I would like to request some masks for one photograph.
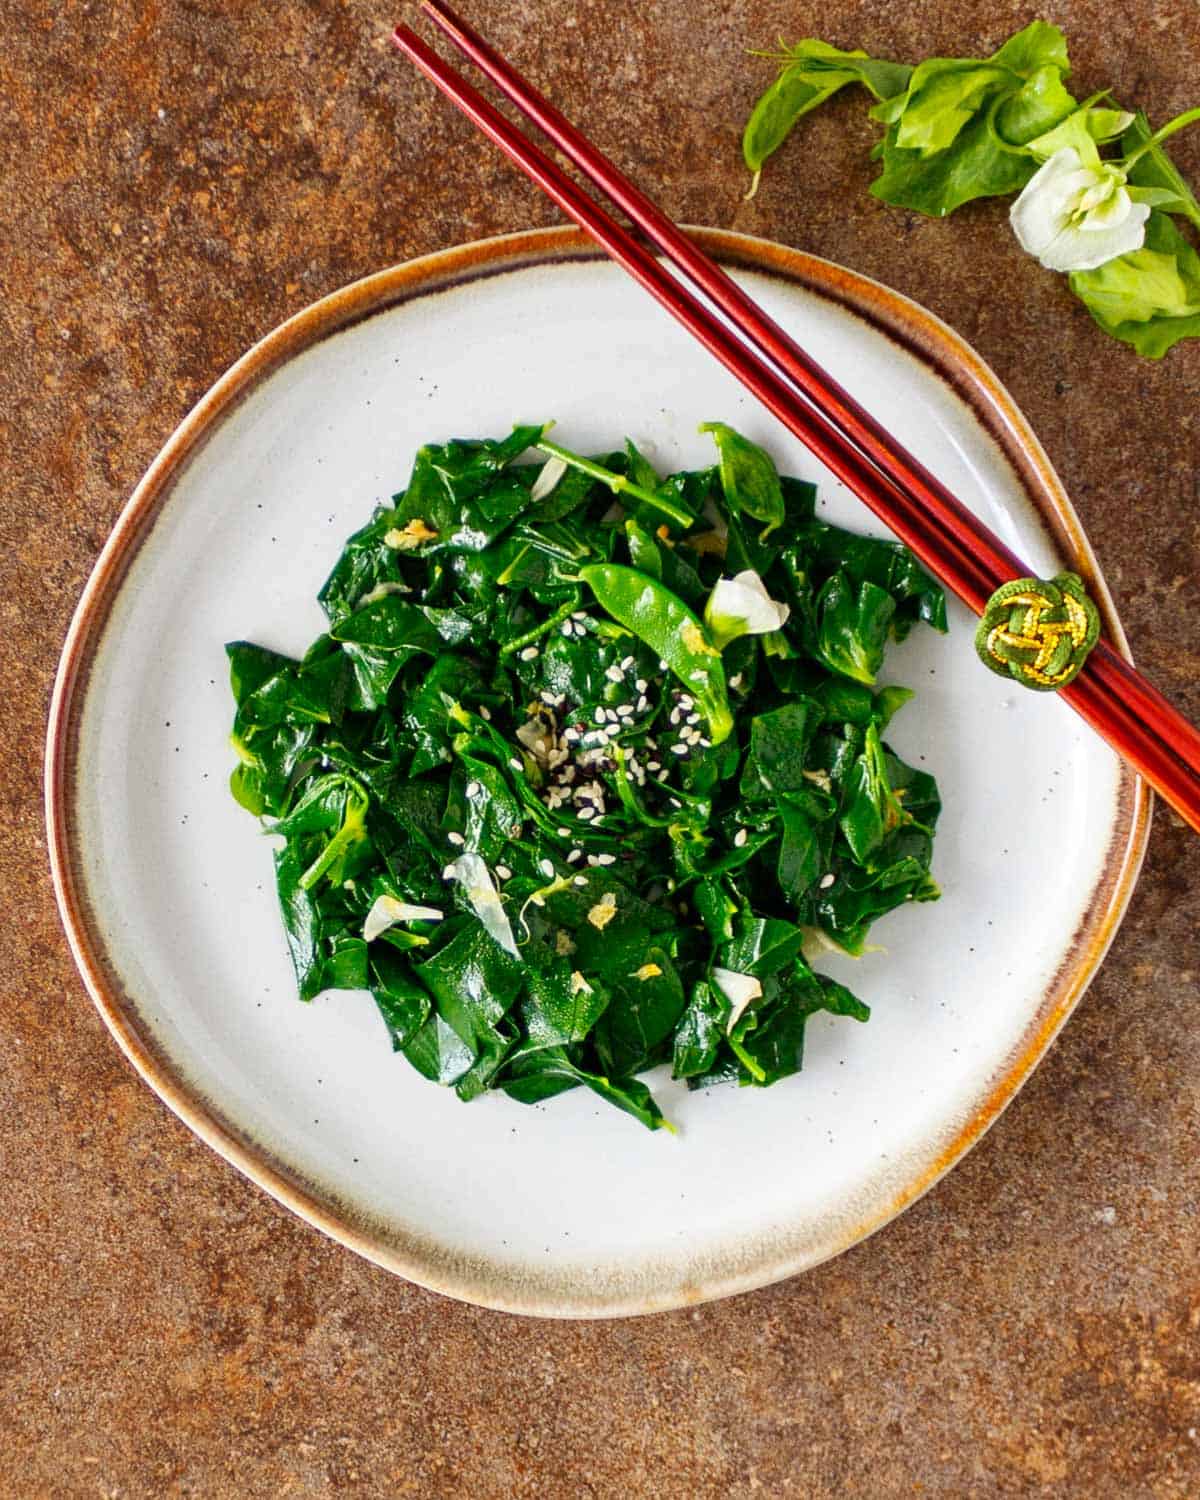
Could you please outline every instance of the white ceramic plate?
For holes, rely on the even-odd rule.
[[[510,1310],[569,1317],[643,1312],[743,1290],[794,1273],[846,1248],[912,1201],[979,1137],[1036,1063],[1093,973],[1121,916],[1145,841],[1145,790],[1061,702],[1008,688],[976,663],[967,613],[955,606],[948,640],[921,629],[890,656],[886,676],[920,692],[889,733],[901,754],[937,774],[946,802],[934,865],[945,899],[892,914],[874,932],[887,951],[827,964],[874,1007],[869,1026],[819,1016],[810,1026],[805,1072],[766,1091],[721,1089],[690,1095],[664,1077],[652,1081],[680,1135],[650,1134],[580,1090],[531,1110],[498,1095],[464,1106],[394,1057],[369,996],[343,994],[297,1004],[273,894],[269,848],[227,793],[229,702],[222,643],[241,636],[298,654],[323,625],[314,597],[346,535],[403,482],[420,441],[506,432],[512,422],[556,418],[563,441],[589,451],[631,434],[663,468],[709,461],[699,421],[723,418],[770,447],[782,470],[817,479],[830,517],[866,531],[879,526],[630,282],[565,229],[472,245],[386,272],[317,304],[277,331],[224,378],[176,433],[129,504],[85,594],[64,655],[49,738],[48,799],[57,892],[80,969],[115,1036],[161,1097],[215,1148],[298,1213],[383,1265],[451,1295]],[[1059,483],[1010,400],[971,351],[926,313],[870,282],[781,247],[706,230],[701,237],[800,340],[1043,575],[1071,561],[1107,599]]]

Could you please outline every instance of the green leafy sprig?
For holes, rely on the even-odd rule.
[[[804,116],[849,83],[863,85],[875,100],[869,114],[886,129],[872,155],[882,166],[869,191],[883,202],[941,218],[974,199],[1020,194],[1012,219],[1021,241],[1050,267],[1069,271],[1069,286],[1101,328],[1148,358],[1159,358],[1181,339],[1200,336],[1200,256],[1188,235],[1200,228],[1200,203],[1163,148],[1167,137],[1200,118],[1200,110],[1189,110],[1153,132],[1145,116],[1112,105],[1106,91],[1079,102],[1066,87],[1070,69],[1065,35],[1059,28],[1036,19],[987,59],[932,58],[912,66],[839,50],[815,38],[764,55],[780,63],[780,74],[760,97],[745,127],[742,150],[756,189],[765,162]]]

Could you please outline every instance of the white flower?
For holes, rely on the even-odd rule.
[[[418,921],[442,921],[443,911],[432,907],[410,904],[386,894],[377,898],[364,921],[363,936],[365,941],[372,942],[385,931],[399,922]]]
[[[1049,269],[1062,272],[1092,269],[1142,246],[1150,206],[1131,199],[1122,166],[1108,162],[1085,164],[1076,148],[1067,146],[1055,152],[1034,175],[1011,208],[1010,221],[1021,246]]]
[[[749,1005],[763,994],[761,982],[751,975],[714,966],[711,972],[712,980],[731,1005],[731,1011],[726,1024],[727,1034],[731,1034],[737,1022]]]
[[[705,622],[718,649],[744,634],[766,634],[781,628],[789,616],[789,607],[770,598],[760,576],[754,570],[746,570],[731,578],[720,578],[715,585],[705,608]]]

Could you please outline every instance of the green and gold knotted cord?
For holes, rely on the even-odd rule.
[[[986,667],[1035,691],[1054,691],[1066,685],[1077,675],[1100,634],[1100,617],[1078,576],[1067,571],[1050,580],[1023,578],[1007,582],[992,595],[984,610],[975,638],[976,650]]]

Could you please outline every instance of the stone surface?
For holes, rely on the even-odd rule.
[[[375,1270],[290,1217],[193,1139],[128,1069],[85,996],[62,939],[46,869],[39,780],[46,705],[61,641],[83,582],[130,489],[189,405],[249,343],[317,295],[399,258],[556,216],[385,44],[395,11],[375,0],[248,6],[228,0],[3,0],[0,60],[0,351],[0,536],[5,927],[0,1080],[0,1493],[12,1497],[481,1496],[1056,1496],[1159,1500],[1200,1495],[1199,841],[1161,810],[1134,905],[1100,977],[1039,1072],[979,1149],[911,1212],[863,1246],[798,1281],[695,1311],[606,1325],[541,1325],[454,1305]],[[944,224],[886,209],[866,195],[872,129],[857,98],[834,102],[774,162],[755,201],[745,204],[737,132],[769,69],[742,49],[809,33],[892,56],[986,53],[1035,12],[1010,0],[784,3],[480,0],[470,7],[491,35],[682,219],[740,228],[802,246],[885,280],[934,309],[982,350],[1032,419],[1088,526],[1143,667],[1195,717],[1200,717],[1200,343],[1150,365],[1100,336],[1057,280],[1020,255],[997,205],[972,206]],[[1042,11],[1069,30],[1079,95],[1109,84],[1161,120],[1197,101],[1200,17],[1193,0],[1061,0]],[[1177,160],[1200,180],[1200,134],[1178,139]]]

